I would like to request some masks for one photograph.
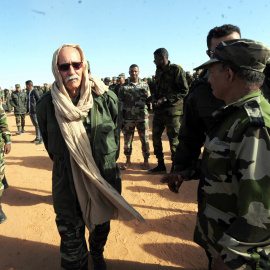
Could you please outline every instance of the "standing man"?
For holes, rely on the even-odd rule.
[[[122,85],[121,86],[119,92],[120,116],[120,123],[122,123],[124,136],[124,153],[126,156],[126,163],[119,168],[125,170],[131,166],[130,158],[132,153],[132,143],[134,136],[135,127],[136,127],[139,135],[140,140],[142,144],[142,151],[144,159],[143,167],[144,171],[149,169],[149,165],[148,160],[150,155],[149,140],[149,115],[147,107],[147,100],[151,96],[148,84],[140,80],[139,79],[139,67],[134,64],[129,67],[130,80]]]
[[[104,84],[108,86],[109,87],[111,83],[111,81],[110,77],[105,77],[104,82]]]
[[[44,83],[44,87],[43,94],[50,91],[50,90],[47,83]]]
[[[117,96],[118,98],[120,86],[125,83],[125,75],[124,73],[120,73],[118,77],[119,81],[119,84],[116,85],[114,89],[114,92]]]
[[[5,214],[2,209],[1,203],[1,199],[3,194],[4,189],[9,185],[4,183],[3,184],[3,180],[5,179],[5,163],[4,154],[9,154],[11,150],[11,142],[10,138],[11,134],[8,128],[7,119],[6,115],[3,109],[1,103],[0,106],[0,224],[4,222],[7,218]]]
[[[16,119],[17,130],[16,134],[20,135],[22,133],[20,132],[25,133],[24,126],[25,128],[25,116],[27,112],[27,99],[28,101],[27,95],[26,93],[21,91],[20,83],[15,85],[16,90],[14,91],[13,92],[11,96],[11,106],[15,107],[14,108],[15,119]]]
[[[186,95],[188,91],[188,87],[185,76],[184,70],[179,66],[171,63],[168,59],[168,51],[164,48],[159,48],[154,53],[154,62],[156,65],[155,88],[152,94],[152,102],[154,111],[153,128],[153,132],[152,136],[153,140],[154,152],[158,160],[158,166],[152,169],[148,170],[148,173],[153,174],[162,174],[166,173],[166,169],[164,161],[164,157],[161,138],[163,132],[166,127],[170,145],[172,162],[174,159],[175,152],[178,144],[178,136],[180,125],[180,116],[182,112],[182,107],[183,99]]]
[[[38,145],[42,144],[43,142],[38,124],[36,112],[36,105],[40,98],[40,96],[37,90],[33,89],[33,82],[30,80],[29,80],[25,82],[26,84],[26,88],[29,92],[28,99],[28,109],[31,121],[35,128],[36,133],[36,137],[32,142],[32,143],[36,143]]]
[[[215,97],[223,100],[226,104],[214,112],[214,123],[208,131],[203,154],[201,168],[201,189],[203,193],[197,216],[197,222],[194,237],[194,241],[206,250],[213,270],[228,269],[268,269],[270,258],[269,252],[270,244],[270,229],[269,225],[270,209],[270,173],[269,168],[270,150],[270,106],[259,89],[264,80],[263,70],[270,55],[270,48],[262,43],[246,39],[224,40],[215,49],[212,59],[197,68],[209,68],[210,73],[209,80]],[[194,171],[178,172],[178,181],[194,179]]]
[[[91,255],[93,260],[94,270],[107,270],[103,254],[104,249],[110,229],[110,220],[120,215],[126,219],[136,218],[142,221],[142,217],[120,196],[121,188],[121,181],[120,172],[116,163],[119,153],[119,147],[120,133],[118,117],[118,100],[115,94],[109,90],[99,78],[89,78],[88,65],[80,46],[69,44],[64,44],[54,53],[52,61],[52,68],[55,79],[51,91],[43,95],[37,106],[37,117],[46,149],[54,164],[53,169],[53,203],[56,214],[56,221],[61,240],[61,269],[73,270],[78,269],[88,269],[88,251],[85,239],[85,225],[90,230],[89,242]]]
[[[114,93],[115,91],[114,90],[117,84],[117,77],[112,77],[112,82],[113,82],[109,87],[109,89],[113,91]]]
[[[10,94],[9,89],[5,89],[4,91],[5,99],[6,104],[8,113],[11,113],[12,109],[12,107],[10,103],[11,99],[11,95]]]

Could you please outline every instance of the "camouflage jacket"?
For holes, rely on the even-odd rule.
[[[152,96],[157,100],[164,97],[168,100],[160,106],[158,110],[167,108],[172,107],[177,107],[174,111],[174,115],[180,115],[182,110],[182,103],[183,99],[187,94],[189,89],[187,83],[184,70],[180,66],[169,63],[164,70],[160,68],[156,68],[155,83],[155,88],[153,91]]]
[[[16,89],[11,95],[11,99],[10,103],[14,108],[14,114],[26,114],[27,111],[28,99],[27,93],[21,91],[20,94]]]
[[[114,93],[114,90],[117,84],[112,84],[109,86],[109,90],[113,91]]]
[[[121,85],[119,90],[119,94],[118,99],[119,97],[120,111],[120,119],[129,120],[137,120],[146,118],[149,116],[147,106],[146,104],[148,99],[150,96],[150,92],[148,84],[140,80],[139,81],[137,85],[136,85],[129,81],[124,84]]]
[[[10,138],[11,134],[8,128],[7,119],[7,117],[5,113],[1,103],[0,104],[0,150],[3,146],[4,142],[6,143],[11,141]]]
[[[215,259],[220,254],[224,262],[232,269],[269,269],[270,259],[270,170],[269,162],[270,158],[270,105],[262,95],[260,91],[256,91],[227,106],[222,107],[214,113],[215,121],[212,129],[208,131],[202,161],[202,171],[204,175],[204,182],[202,188],[204,192],[204,197],[198,211],[194,240],[201,246],[210,252]]]

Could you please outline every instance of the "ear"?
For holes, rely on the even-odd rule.
[[[211,58],[210,55],[209,50],[206,50],[206,53],[209,58]]]
[[[234,80],[235,79],[235,75],[233,71],[229,68],[227,68],[227,78],[229,83],[232,83]]]

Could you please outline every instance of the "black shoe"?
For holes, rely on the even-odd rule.
[[[24,133],[26,132],[23,128],[21,132]]]
[[[36,145],[40,145],[43,144],[43,140],[39,140],[36,144]]]
[[[30,142],[33,143],[39,142],[39,139],[36,138],[32,141]]]
[[[161,165],[159,164],[158,166],[152,169],[150,169],[146,172],[149,174],[165,174],[167,173],[166,169],[165,164]]]
[[[4,189],[6,189],[10,186],[9,185],[8,183],[4,183]]]
[[[103,256],[97,259],[93,259],[94,270],[107,270],[106,262],[105,261]]]

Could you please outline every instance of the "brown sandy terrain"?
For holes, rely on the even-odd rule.
[[[146,225],[133,222],[112,221],[111,232],[105,250],[105,255],[107,262],[108,270],[142,270],[207,269],[207,260],[203,250],[192,242],[197,207],[196,202],[197,181],[183,183],[180,194],[174,194],[164,185],[159,182],[161,176],[147,175],[141,168],[142,157],[140,142],[136,133],[133,142],[132,168],[122,172],[123,195],[127,201],[141,213],[147,221]],[[13,114],[8,114],[8,121],[13,141],[11,153],[6,156],[6,174],[10,187],[4,192],[2,200],[3,209],[9,219],[0,226],[0,252],[1,256],[0,265],[0,270],[49,270],[60,269],[60,253],[59,249],[60,239],[56,228],[54,211],[52,206],[51,185],[51,177],[52,163],[42,145],[37,146],[29,142],[35,138],[35,133],[28,114],[26,118],[26,133],[16,137],[15,118]],[[168,172],[171,166],[169,144],[165,134],[163,144]],[[150,166],[154,167],[156,163],[151,140],[151,149]],[[125,157],[121,148],[121,155],[117,163],[121,164],[125,162]],[[123,134],[120,141],[123,149]],[[88,268],[92,270],[90,258]]]

